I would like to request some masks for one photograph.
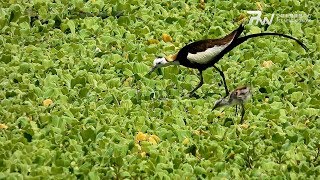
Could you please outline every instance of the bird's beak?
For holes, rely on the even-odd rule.
[[[147,76],[150,76],[153,71],[157,69],[155,65],[153,68],[152,66],[152,68],[147,74]]]

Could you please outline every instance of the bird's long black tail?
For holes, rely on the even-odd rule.
[[[244,31],[244,27],[241,23],[240,26],[235,30],[236,34],[235,33],[234,39],[238,39],[238,38],[242,33]]]
[[[264,33],[261,33],[253,34],[242,37],[238,37],[237,39],[233,40],[231,44],[216,56],[215,56],[213,61],[209,62],[212,64],[210,65],[213,65],[221,59],[224,55],[232,50],[232,49],[241,44],[247,40],[251,38],[253,38],[263,36],[279,36],[291,39],[295,41],[306,50],[308,50],[308,48],[299,40],[295,38],[288,35],[276,33],[268,32]],[[243,32],[241,31],[243,27],[239,27],[240,31],[238,32]]]
[[[261,33],[248,35],[243,37],[241,37],[237,39],[232,43],[234,47],[235,47],[240,44],[251,38],[263,36],[270,36],[268,35],[275,36],[279,36],[291,39],[295,41],[302,47],[306,50],[308,50],[308,48],[299,40],[291,36],[283,34],[268,32],[264,33]]]

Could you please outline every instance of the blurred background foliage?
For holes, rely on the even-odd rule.
[[[319,176],[320,123],[319,56],[320,48],[319,3],[315,1],[284,0],[280,2],[272,0],[263,2],[249,1],[212,1],[108,0],[56,0],[52,1],[38,0],[31,1],[9,0],[1,3],[0,22],[0,179],[10,178],[21,179],[29,177],[76,178],[104,179],[143,178],[185,179],[224,178],[265,178],[312,179]],[[240,116],[234,116],[234,108],[228,108],[212,111],[213,103],[224,94],[219,74],[211,68],[204,72],[204,84],[197,92],[200,98],[188,98],[187,93],[199,82],[195,71],[181,67],[170,67],[160,70],[149,77],[145,77],[155,57],[173,54],[189,42],[207,38],[220,38],[237,28],[240,23],[245,23],[245,34],[269,31],[287,34],[302,40],[310,50],[306,52],[293,41],[277,37],[269,37],[253,39],[236,48],[225,56],[218,64],[225,73],[228,86],[232,89],[245,84],[250,85],[254,90],[253,98],[246,106],[245,124],[239,125]],[[276,14],[271,26],[248,25],[248,10],[261,10],[264,17]],[[300,14],[307,17],[306,21],[287,21],[278,17],[284,14]]]

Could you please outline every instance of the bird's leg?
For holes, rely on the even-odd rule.
[[[236,105],[235,108],[235,116],[237,116],[238,105]]]
[[[225,97],[229,95],[228,87],[227,87],[224,74],[219,68],[214,65],[213,66],[219,73],[222,78],[224,86],[226,92],[226,96]]]
[[[202,72],[203,71],[199,70],[200,80],[199,84],[197,85],[195,89],[194,89],[190,92],[190,96],[192,96],[196,90],[202,86],[203,84],[203,79]]]
[[[244,104],[243,103],[239,104],[241,105],[241,117],[240,124],[244,123],[243,122],[245,111]]]

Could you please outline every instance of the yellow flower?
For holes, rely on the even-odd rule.
[[[309,124],[307,123],[310,123],[309,119],[308,121],[307,119],[304,124],[307,125]]]
[[[169,61],[173,61],[177,58],[177,54],[172,54],[174,55],[170,55],[166,56],[166,60]]]
[[[197,135],[200,135],[200,131],[198,130],[194,130],[193,133]]]
[[[152,137],[149,137],[148,139],[148,143],[149,141],[150,143],[155,145],[156,143],[157,145],[157,141]]]
[[[141,151],[142,149],[140,145],[139,144],[135,144],[135,148],[137,151]]]
[[[150,135],[150,137],[148,137],[148,142],[149,142],[153,144],[158,144],[159,141],[160,143],[160,138],[158,136],[154,135]]]
[[[257,9],[258,8],[261,12],[263,9],[262,4],[260,2],[256,2]]]
[[[156,39],[149,39],[148,42],[148,44],[158,44],[160,42]]]
[[[264,61],[262,65],[262,66],[266,68],[270,68],[273,64],[274,63],[270,60],[268,61]]]
[[[204,10],[205,8],[205,1],[204,0],[200,0],[200,8]]]
[[[146,152],[141,152],[140,155],[142,157],[146,157]]]
[[[187,138],[185,138],[182,143],[182,144],[186,145],[189,144],[189,139]]]
[[[160,138],[159,137],[155,135],[151,135],[149,138],[149,139],[151,138],[154,139],[158,144],[160,142]]]
[[[172,37],[169,35],[164,33],[163,35],[162,33],[162,38],[164,42],[171,42],[172,41]]]
[[[138,133],[135,138],[135,142],[138,143],[143,142],[141,141],[146,141],[152,144],[158,144],[160,142],[160,138],[159,137],[155,135],[151,135],[145,134],[141,132],[138,132]]]
[[[250,126],[247,124],[241,124],[240,127],[244,129],[246,129]]]
[[[123,83],[123,85],[128,87],[129,85],[131,88],[132,81],[133,83],[133,78],[132,77],[128,77]]]
[[[0,124],[0,129],[7,129],[8,127],[8,126],[4,124]]]
[[[139,133],[136,135],[136,141],[137,143],[142,141],[146,141],[147,139],[147,135],[141,132],[137,132]]]
[[[47,99],[43,101],[43,106],[47,107],[51,105],[53,102],[51,99]]]
[[[247,18],[246,14],[242,13],[243,14],[239,14],[241,15],[235,19],[236,22],[240,22],[240,23],[244,22]]]

